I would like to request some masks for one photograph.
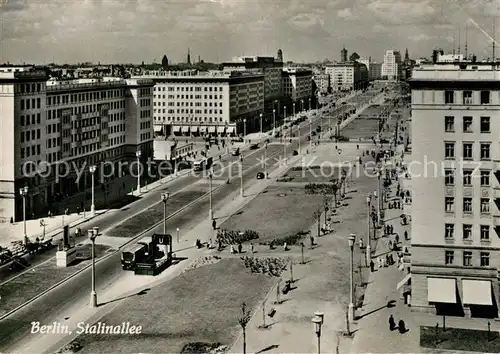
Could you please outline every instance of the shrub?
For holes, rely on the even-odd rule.
[[[272,257],[260,258],[245,256],[241,257],[241,259],[244,263],[246,268],[250,269],[252,273],[265,274],[272,276],[279,277],[286,268],[288,263],[287,259],[279,257]]]
[[[181,354],[207,354],[213,351],[221,346],[221,344],[219,343],[213,343],[195,342],[194,342],[184,345],[181,351]]]
[[[237,230],[227,230],[223,229],[217,231],[216,241],[218,242],[220,241],[222,245],[226,246],[227,245],[232,245],[242,243],[253,240],[258,239],[260,235],[256,231],[252,230],[247,230],[243,231]]]
[[[286,241],[287,245],[295,245],[299,243],[303,238],[309,234],[309,231],[301,231],[292,235],[286,236],[282,238],[274,239],[271,243],[276,246],[283,246]]]
[[[335,194],[338,190],[338,188],[336,184],[328,183],[309,183],[304,186],[306,194]]]
[[[287,176],[283,176],[283,177],[277,179],[277,182],[290,182],[295,178]]]

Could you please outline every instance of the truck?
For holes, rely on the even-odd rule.
[[[125,270],[134,270],[137,263],[142,261],[145,257],[148,251],[148,246],[141,243],[131,245],[122,251],[121,259],[122,269]]]
[[[207,158],[204,158],[194,161],[193,166],[194,171],[201,171],[205,169],[209,169],[212,166],[213,160],[212,156]]]

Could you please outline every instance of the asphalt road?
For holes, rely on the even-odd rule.
[[[81,284],[91,284],[91,272],[89,268],[76,276],[61,286],[46,294],[0,322],[0,352],[9,352],[30,333],[31,321],[42,321],[49,324],[52,318],[58,318],[62,315],[71,316],[71,313],[63,314],[76,305],[87,306],[89,294],[89,288]],[[101,292],[108,286],[114,283],[124,275],[120,262],[120,252],[96,264],[97,293]],[[204,198],[193,206],[173,217],[168,222],[169,229],[179,228],[183,230],[187,230],[199,221],[199,216],[204,214],[208,209],[208,198]],[[244,167],[245,171],[243,180],[246,185],[256,178],[256,173],[264,170],[257,159],[259,155],[264,156],[264,150],[261,146],[253,156],[256,167],[249,157],[244,157]],[[128,206],[127,215],[132,215],[139,212],[159,200],[160,189],[146,196],[142,199]],[[213,203],[221,202],[230,195],[237,194],[240,188],[240,182],[232,180],[230,184],[223,184],[212,196]],[[103,230],[123,220],[124,216],[123,212],[115,212],[94,223]],[[200,177],[192,176],[180,179],[169,186],[169,190],[173,192],[194,183]],[[268,148],[268,158],[275,152],[282,151],[283,146],[271,144]],[[300,128],[302,143],[305,147],[305,136],[310,131],[307,123]],[[298,141],[294,140],[287,147],[287,155],[291,156],[292,151],[297,149]],[[162,224],[147,234],[162,232]],[[225,161],[233,161],[238,160],[239,156],[228,156]],[[194,240],[190,240],[189,245],[194,244]],[[89,222],[88,228],[92,226],[92,222]],[[226,178],[225,174],[221,178]]]

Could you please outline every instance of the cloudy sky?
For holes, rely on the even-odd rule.
[[[159,61],[165,53],[171,62],[184,61],[189,46],[193,58],[199,55],[206,61],[223,61],[238,55],[275,55],[277,49],[282,48],[285,60],[292,60],[297,62],[329,59],[338,61],[343,44],[351,54],[354,50],[362,56],[370,56],[380,62],[386,49],[396,49],[403,52],[407,46],[411,57],[429,56],[435,45],[451,52],[454,40],[458,47],[458,29],[461,28],[462,46],[465,41],[465,27],[468,22],[469,53],[475,52],[480,58],[490,57],[494,18],[500,18],[500,0],[0,0],[0,62],[59,62],[146,62]],[[500,39],[500,20],[497,20],[497,39]]]

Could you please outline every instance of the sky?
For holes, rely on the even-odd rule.
[[[433,48],[442,47],[447,53],[458,47],[458,33],[460,28],[462,52],[465,44],[465,28],[468,27],[468,50],[481,58],[491,57],[494,23],[496,18],[496,38],[500,39],[500,0],[0,0],[0,62],[23,63],[77,63],[82,62],[121,63],[160,62],[165,53],[171,62],[184,62],[189,47],[192,59],[199,57],[208,62],[223,62],[240,55],[275,55],[278,48],[282,48],[285,61],[310,62],[340,59],[340,51],[344,45],[350,54],[356,51],[362,58],[371,56],[372,60],[381,62],[386,49],[400,50],[403,56],[407,47],[411,58],[430,57]]]

